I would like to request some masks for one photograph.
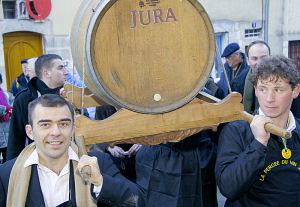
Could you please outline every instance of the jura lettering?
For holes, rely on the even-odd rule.
[[[151,22],[155,23],[153,24],[164,23],[172,21],[174,22],[177,21],[177,20],[172,9],[170,8],[168,8],[165,14],[165,16],[161,9],[156,9],[144,11],[131,11],[132,22],[132,26],[129,28],[134,29],[136,26],[138,20],[141,25],[146,26],[150,24]],[[151,14],[152,12],[152,16]]]

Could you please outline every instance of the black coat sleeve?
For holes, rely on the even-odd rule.
[[[144,196],[144,191],[137,185],[133,183],[121,175],[120,171],[117,168],[114,164],[109,155],[99,152],[95,152],[93,153],[89,153],[90,156],[95,156],[98,158],[98,162],[100,170],[103,176],[103,183],[101,191],[97,198],[96,198],[94,193],[92,193],[93,197],[99,202],[108,204],[111,206],[144,206],[143,201]],[[93,189],[93,185],[91,189]]]
[[[220,135],[219,145],[217,158],[215,170],[217,184],[219,188],[221,193],[226,197],[230,199],[235,199],[237,198],[249,189],[255,180],[259,172],[259,170],[263,168],[265,160],[266,154],[266,147],[255,139],[254,138],[248,123],[244,121],[238,121],[227,124],[222,131]]]
[[[13,159],[13,158],[17,157],[24,148],[27,135],[26,137],[25,127],[28,122],[28,101],[24,98],[23,97],[27,94],[22,92],[22,93],[17,96],[14,102],[9,131],[8,141],[7,152],[7,160]]]

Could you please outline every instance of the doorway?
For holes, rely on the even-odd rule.
[[[29,32],[13,32],[11,33],[3,34],[3,45],[4,49],[5,67],[7,87],[9,89],[14,79],[18,76],[23,72],[21,67],[20,60],[27,58],[37,57],[43,54],[42,41],[42,35],[37,33]]]

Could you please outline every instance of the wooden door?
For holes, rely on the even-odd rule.
[[[23,72],[21,66],[20,61],[25,58],[37,57],[43,54],[42,43],[42,37],[40,34],[31,32],[14,32],[12,33],[8,33],[3,35],[4,54],[5,60],[5,68],[6,74],[7,88],[9,89],[14,79],[18,76]]]
[[[294,60],[296,65],[297,65],[298,71],[300,71],[300,57],[299,59],[300,55],[300,40],[295,40],[297,41],[289,41],[289,58],[293,59]]]

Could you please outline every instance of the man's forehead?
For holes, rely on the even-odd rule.
[[[284,84],[289,84],[289,81],[281,77],[277,76],[270,76],[265,79],[258,79],[257,84],[258,85],[272,85],[276,86]]]
[[[251,56],[257,56],[260,54],[258,53],[263,53],[269,55],[269,51],[266,45],[262,44],[256,44],[251,47],[250,48],[248,52],[248,55]]]
[[[61,106],[53,107],[42,106],[41,104],[37,104],[33,111],[33,119],[42,119],[51,120],[55,121],[67,118],[70,118],[71,120],[72,115],[68,108],[68,106],[66,105]]]
[[[57,58],[58,59],[54,59],[53,62],[55,65],[63,65],[63,64],[62,60]]]

